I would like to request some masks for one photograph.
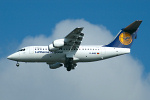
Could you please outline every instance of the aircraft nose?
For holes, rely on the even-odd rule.
[[[19,59],[19,54],[17,53],[15,53],[10,55],[6,58],[8,59],[13,60],[15,60],[15,61]]]
[[[12,55],[10,55],[6,58],[9,59],[11,60],[13,58]]]

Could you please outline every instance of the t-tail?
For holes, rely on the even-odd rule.
[[[136,20],[136,21],[132,23],[125,28],[121,29],[121,30],[112,42],[104,46],[109,47],[113,47],[126,48],[130,48],[134,40],[135,38],[136,40],[138,28],[142,22],[141,20]]]

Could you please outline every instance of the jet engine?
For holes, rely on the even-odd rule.
[[[49,51],[55,51],[59,49],[60,47],[64,46],[64,39],[59,39],[54,41],[53,42],[53,43],[49,45],[48,46]]]
[[[60,67],[64,65],[58,62],[54,64],[49,64],[49,68],[51,69],[55,69]]]
[[[57,48],[64,46],[64,39],[57,39],[59,40],[55,40],[53,43],[53,46]]]
[[[52,44],[48,45],[49,52],[50,51],[55,51],[59,49],[60,48],[56,48],[52,45],[54,44]]]

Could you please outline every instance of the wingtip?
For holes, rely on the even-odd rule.
[[[76,27],[82,29],[85,27]]]

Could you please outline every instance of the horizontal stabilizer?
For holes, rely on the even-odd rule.
[[[134,22],[127,26],[127,27],[122,30],[131,34],[135,32],[138,28],[142,22],[142,20],[138,20]]]

